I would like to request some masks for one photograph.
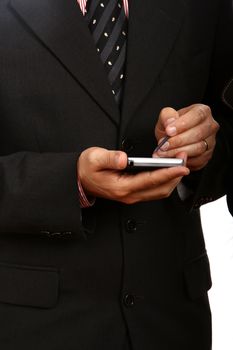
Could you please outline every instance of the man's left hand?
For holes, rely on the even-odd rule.
[[[165,157],[175,157],[178,152],[186,152],[188,156],[187,166],[190,170],[195,171],[202,169],[208,162],[211,158],[216,144],[216,135],[220,126],[213,118],[211,110],[208,106],[201,104],[195,104],[177,111],[171,108],[165,108],[161,111],[158,122],[155,129],[155,135],[159,143],[166,135],[170,137],[168,141],[164,145],[154,156]]]

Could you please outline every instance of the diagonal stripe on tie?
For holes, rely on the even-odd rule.
[[[124,25],[124,15],[125,17],[124,9],[123,9],[120,14],[119,19],[116,23],[109,38],[104,48],[101,53],[101,58],[104,63],[110,54],[119,37]]]
[[[95,42],[97,42],[102,34],[108,23],[109,19],[113,12],[115,5],[113,1],[110,1],[107,6],[102,16],[98,22],[98,23],[93,33],[93,37]]]
[[[124,79],[124,69],[126,53],[127,20],[123,6],[122,0],[88,0],[88,13],[86,17],[91,32],[101,59],[105,67],[114,97],[118,104],[120,103]]]
[[[121,50],[120,54],[117,59],[110,72],[108,75],[111,86],[112,85],[119,75],[123,67],[125,58],[126,48],[126,44],[125,42]]]
[[[100,4],[101,0],[97,1],[92,1],[88,0],[87,3],[86,8],[87,12],[86,17],[85,17],[88,23],[89,23],[94,14],[96,10],[98,5]]]

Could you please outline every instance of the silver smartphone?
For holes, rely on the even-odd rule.
[[[130,169],[135,170],[151,170],[157,168],[171,167],[182,166],[184,165],[184,160],[179,158],[149,158],[133,157],[129,157],[128,160],[128,165],[127,167],[130,171]]]

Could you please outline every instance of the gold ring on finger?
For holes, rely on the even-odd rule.
[[[209,148],[209,146],[207,141],[205,140],[203,140],[203,142],[205,146],[205,153]]]

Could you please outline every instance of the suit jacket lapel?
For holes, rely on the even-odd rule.
[[[111,92],[110,86],[102,63],[96,52],[96,48],[84,18],[75,0],[11,0],[10,7],[20,16],[43,43],[70,73],[87,91],[108,115],[116,125],[119,123],[120,115],[118,107]]]
[[[126,70],[126,79],[122,112],[122,128],[124,129],[137,108],[153,86],[156,78],[160,72],[173,46],[180,29],[184,12],[183,0],[153,0],[149,1],[135,0],[131,0],[130,4],[128,42]]]

